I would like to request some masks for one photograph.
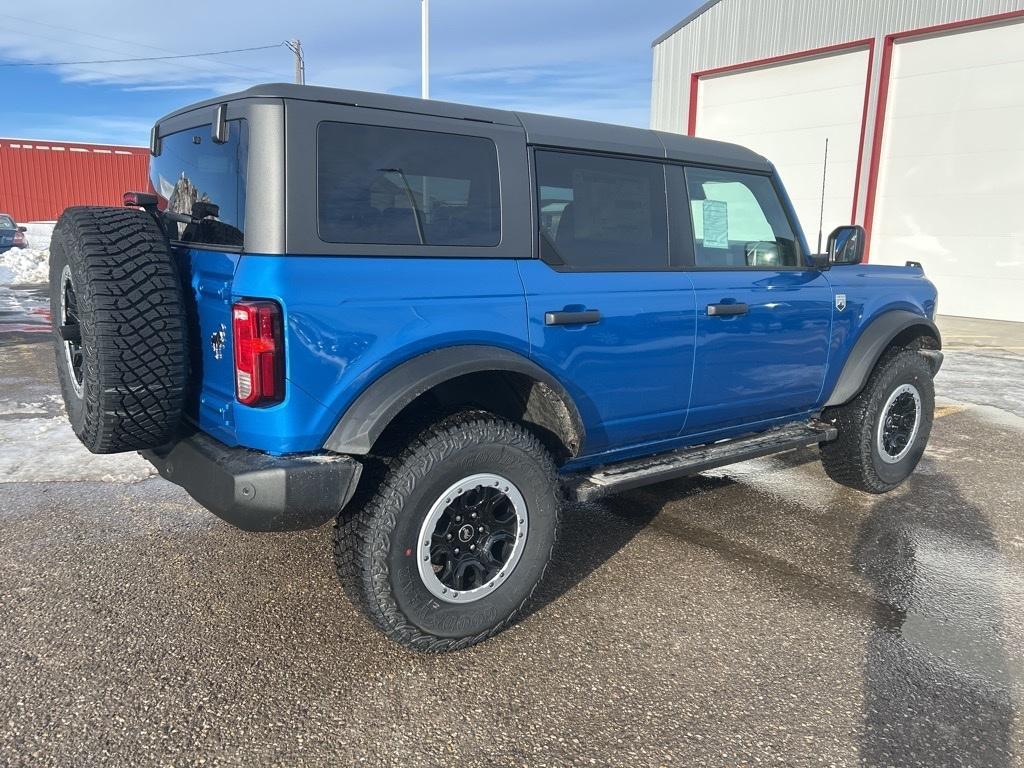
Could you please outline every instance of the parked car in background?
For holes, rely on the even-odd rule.
[[[4,213],[0,213],[0,254],[12,248],[24,248],[28,247],[28,241],[25,235],[26,227],[18,225],[13,217]]]

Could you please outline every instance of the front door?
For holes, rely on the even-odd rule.
[[[801,416],[813,409],[819,400],[827,366],[833,302],[832,290],[826,275],[808,264],[804,248],[773,180],[767,175],[688,167],[685,174],[693,227],[694,261],[691,277],[695,288],[697,333],[693,387],[685,435],[697,435],[749,426],[754,429],[772,420]]]
[[[518,261],[527,299],[531,347],[534,359],[563,382],[576,401],[587,428],[586,454],[593,455],[676,437],[684,427],[692,372],[696,314],[690,274],[670,265],[664,164],[656,162],[586,154],[537,150],[535,154],[538,211],[542,260]]]

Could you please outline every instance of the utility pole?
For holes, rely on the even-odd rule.
[[[301,42],[298,38],[285,42],[285,45],[293,52],[295,61],[295,84],[305,84],[305,65]]]
[[[429,0],[420,0],[421,4],[421,99],[429,99]]]

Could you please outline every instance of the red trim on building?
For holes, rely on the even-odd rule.
[[[758,69],[802,59],[825,57],[829,55],[861,48],[866,48],[873,52],[874,39],[869,38],[850,42],[833,45],[756,60],[738,63],[696,72],[691,74],[691,81],[688,126],[688,132],[690,136],[695,136],[696,122],[697,92],[700,79],[712,76],[739,71]],[[870,85],[870,76],[867,81]]]
[[[875,40],[871,39],[868,46],[868,60],[861,125],[855,175],[853,198],[851,214],[851,225],[856,222],[857,209],[859,200],[859,189],[861,184],[863,160],[867,127],[867,122],[870,105],[870,99],[875,53]]]
[[[698,92],[700,73],[691,74],[689,101],[688,124],[687,132],[689,136],[696,136],[696,123],[698,100]]]
[[[865,208],[864,225],[866,232],[865,263],[870,253],[879,173],[881,160],[882,142],[890,85],[893,50],[896,42],[904,39],[934,36],[978,26],[996,26],[1024,19],[1024,11],[1010,12],[898,32],[885,36],[882,61],[878,101],[872,141],[872,148]]]

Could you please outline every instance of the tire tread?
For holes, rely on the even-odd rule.
[[[54,230],[54,244],[60,255],[51,268],[51,286],[59,282],[60,274],[53,274],[63,259],[71,263],[87,352],[85,377],[95,385],[86,387],[84,417],[75,430],[82,442],[94,453],[112,453],[160,446],[170,440],[178,426],[184,403],[188,372],[188,329],[181,280],[164,233],[150,214],[131,208],[72,207],[63,212]],[[71,376],[63,364],[63,348],[56,334],[58,369],[62,378]],[[70,383],[62,382],[67,400]],[[60,305],[51,307],[56,318]]]
[[[423,652],[440,653],[463,649],[494,636],[513,623],[530,600],[543,576],[555,544],[553,540],[540,576],[527,595],[514,609],[486,630],[471,636],[451,638],[430,635],[408,621],[392,596],[388,560],[391,533],[395,528],[397,516],[416,483],[427,476],[455,450],[473,442],[499,443],[520,449],[538,458],[551,479],[551,487],[554,494],[556,470],[553,459],[536,436],[521,426],[484,412],[463,412],[442,419],[418,433],[396,457],[376,457],[364,481],[368,487],[361,499],[355,498],[338,517],[334,533],[334,555],[337,572],[349,596],[354,598],[375,625],[391,640]]]

